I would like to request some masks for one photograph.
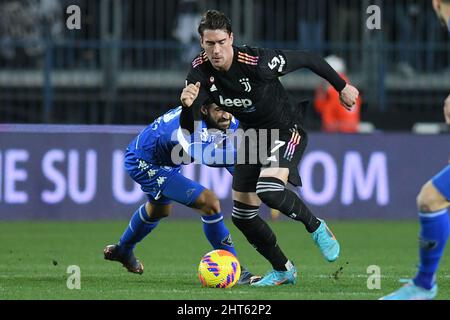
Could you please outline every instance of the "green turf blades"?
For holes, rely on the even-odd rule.
[[[127,222],[1,222],[0,227],[0,299],[161,299],[165,300],[226,299],[234,300],[251,299],[376,299],[399,288],[398,278],[414,277],[417,261],[417,242],[418,226],[416,222],[343,222],[329,221],[341,243],[342,252],[339,260],[334,264],[327,263],[300,224],[289,221],[279,221],[271,224],[286,255],[295,262],[298,269],[298,280],[296,285],[271,288],[256,288],[245,286],[237,286],[229,290],[202,288],[197,277],[197,269],[200,258],[211,249],[201,230],[201,224],[197,221],[181,221],[167,220],[137,247],[136,256],[144,263],[146,270],[142,276],[130,274],[117,263],[104,260],[102,250],[106,244],[116,242]],[[235,242],[240,260],[255,274],[263,274],[271,267],[247,242],[230,220],[226,220]],[[450,261],[447,253],[443,258],[439,269],[438,280],[440,287],[438,299],[450,299]],[[373,265],[381,267],[381,289],[368,289],[368,267]],[[80,290],[67,288],[68,278],[73,275],[74,269],[67,273],[69,266],[80,266]]]

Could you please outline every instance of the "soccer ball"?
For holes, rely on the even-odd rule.
[[[241,270],[240,264],[237,258],[231,253],[225,250],[213,250],[203,256],[200,262],[198,270],[198,275],[203,287],[220,288],[232,288],[240,278]]]

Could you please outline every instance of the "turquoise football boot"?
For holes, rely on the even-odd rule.
[[[437,283],[429,290],[415,285],[413,281],[409,280],[405,285],[396,291],[379,299],[380,300],[431,300],[435,298],[437,294],[438,290]]]
[[[296,283],[297,273],[297,269],[293,265],[290,270],[286,271],[280,271],[272,270],[265,275],[262,279],[256,282],[252,282],[250,286],[256,286],[260,287],[267,286],[276,286],[286,284],[294,284]]]
[[[327,261],[331,262],[335,261],[338,257],[340,252],[340,246],[335,236],[330,230],[326,224],[324,220],[320,219],[321,223],[317,230],[311,234],[312,238],[316,244],[320,249],[323,255]]]

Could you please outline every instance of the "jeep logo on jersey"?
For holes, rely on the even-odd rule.
[[[225,99],[220,95],[219,94],[220,104],[225,106],[228,107],[242,107],[247,108],[251,106],[252,106],[252,100],[248,99],[241,99],[237,98],[233,99],[227,98]]]

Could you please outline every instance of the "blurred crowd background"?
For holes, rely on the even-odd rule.
[[[310,50],[331,59],[361,92],[360,119],[366,131],[379,130],[414,130],[415,123],[443,123],[443,101],[450,91],[450,43],[446,29],[439,25],[429,0],[317,0],[313,1],[277,0],[7,0],[0,0],[0,123],[120,124],[147,124],[163,112],[177,105],[190,62],[200,50],[197,27],[202,12],[208,9],[217,9],[225,12],[232,20],[237,45],[246,44],[265,47]],[[312,101],[311,107],[305,110],[305,126],[312,131],[324,129],[317,101],[325,90],[319,77],[304,69],[281,78],[289,92],[300,100],[306,98]],[[66,7],[77,4],[81,10],[81,30],[69,30],[66,26]],[[365,24],[370,15],[366,11],[369,5],[378,5],[381,9],[381,29],[369,30]]]

